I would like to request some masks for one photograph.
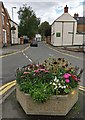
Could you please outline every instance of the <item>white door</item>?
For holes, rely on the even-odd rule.
[[[6,44],[7,43],[6,36],[6,30],[3,30],[3,44]]]
[[[73,34],[73,23],[71,22],[64,22],[63,27],[63,45],[72,45],[73,36],[72,32]]]

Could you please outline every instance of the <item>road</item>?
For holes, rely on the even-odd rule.
[[[12,82],[9,82],[16,79],[15,74],[16,74],[16,70],[17,68],[28,64],[33,62],[38,63],[38,62],[40,63],[50,56],[58,58],[58,57],[62,57],[70,61],[73,65],[77,65],[82,68],[84,67],[83,64],[84,60],[85,61],[82,53],[78,53],[66,52],[65,51],[63,52],[57,51],[56,47],[50,46],[42,42],[39,42],[39,46],[37,47],[31,47],[25,51],[20,52],[16,54],[15,54],[5,57],[2,58],[2,62],[3,84],[2,89],[0,86],[0,90],[2,90],[1,94],[5,93],[6,91],[10,89],[11,86],[16,84],[15,81],[10,84]],[[46,119],[46,120],[50,119],[52,120],[52,119],[56,120],[57,118],[58,117],[54,116],[55,117],[49,116],[27,116],[21,108],[21,107],[18,103],[16,98],[15,89],[10,96],[4,101],[2,106],[3,118],[22,118],[22,119],[26,118],[30,120],[35,120],[33,119],[39,120],[37,119],[41,120]],[[83,117],[84,110],[83,112],[84,103],[83,101],[85,97],[85,92],[81,92],[80,90],[79,95],[79,99],[77,105],[73,107],[71,111],[64,119],[67,118],[74,118],[78,117],[79,119]],[[83,78],[82,76],[81,85],[85,86],[85,84],[83,84]],[[62,118],[58,118],[60,120]],[[8,84],[5,84],[6,83]]]
[[[38,62],[40,63],[46,59],[47,58],[51,56],[56,58],[61,57],[65,58],[67,60],[73,64],[71,65],[77,65],[81,68],[85,67],[84,66],[85,59],[83,58],[85,58],[85,54],[81,53],[75,53],[71,52],[63,53],[59,51],[57,51],[56,47],[46,45],[45,43],[41,42],[40,41],[38,47],[31,47],[25,51],[9,56],[5,57],[2,58],[2,84],[4,84],[8,82],[16,79],[15,75],[16,73],[16,69],[19,67],[21,67],[30,63],[35,62],[33,63],[38,63]],[[83,80],[84,80],[84,74],[83,76],[82,74],[81,85],[85,86],[85,84]],[[83,74],[85,73],[85,70],[84,72]]]

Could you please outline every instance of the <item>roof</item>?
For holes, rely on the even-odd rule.
[[[10,19],[9,18],[10,21],[18,26],[18,24],[12,20]]]
[[[77,19],[77,23],[80,24],[85,24],[85,17],[75,17],[74,17],[76,21]]]
[[[68,13],[64,13],[54,21],[58,22],[62,21],[66,21],[69,22],[67,21],[76,22],[76,20]]]

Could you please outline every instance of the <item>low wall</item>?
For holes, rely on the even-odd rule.
[[[76,34],[75,39],[73,45],[83,45],[83,41],[84,37],[83,34]]]

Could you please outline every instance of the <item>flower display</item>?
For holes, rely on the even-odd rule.
[[[81,75],[83,71],[82,68],[80,71],[79,67],[75,66],[75,67],[71,65],[68,61],[63,58],[57,58],[59,59],[52,58],[48,58],[50,59],[46,59],[42,64],[30,64],[21,68],[18,68],[16,72],[16,77],[17,83],[19,86],[20,90],[24,92],[25,93],[30,94],[30,95],[35,101],[40,102],[44,102],[50,98],[50,96],[55,95],[64,95],[69,94],[72,90],[72,89],[76,88],[79,84]]]

